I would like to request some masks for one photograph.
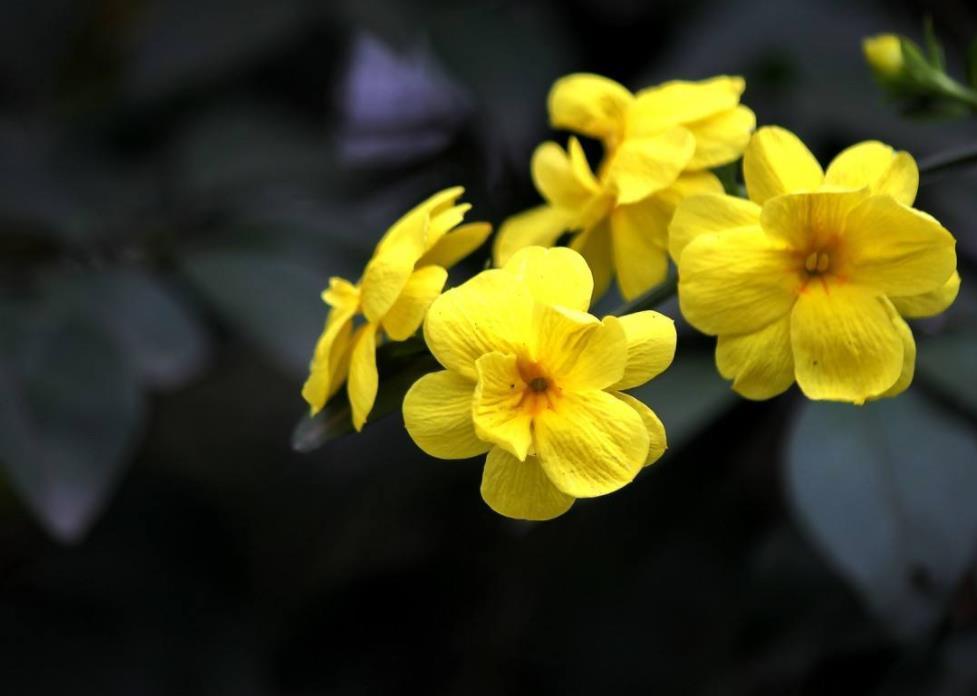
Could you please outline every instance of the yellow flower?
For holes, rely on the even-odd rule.
[[[596,75],[576,74],[557,80],[548,97],[551,125],[602,140],[606,153],[597,175],[593,173],[578,141],[571,137],[567,152],[554,142],[543,143],[533,155],[532,170],[534,181],[546,204],[509,218],[501,227],[494,246],[495,265],[501,266],[519,249],[533,245],[552,246],[565,231],[578,232],[570,244],[589,262],[595,277],[595,298],[607,289],[615,271],[622,296],[633,299],[663,280],[667,272],[667,226],[677,201],[693,193],[722,192],[720,181],[706,169],[733,161],[740,156],[756,123],[753,112],[738,103],[744,88],[743,79],[723,76],[700,82],[671,82],[633,94],[618,83]]]
[[[901,40],[896,34],[881,34],[863,39],[862,48],[866,59],[873,71],[882,78],[891,78],[896,76],[902,71],[904,63]]]
[[[464,190],[456,186],[436,194],[407,213],[390,228],[379,242],[359,282],[355,285],[335,276],[321,296],[330,309],[324,330],[317,343],[302,394],[315,415],[346,381],[356,430],[363,427],[375,401],[378,385],[375,351],[379,340],[404,341],[418,330],[430,305],[441,292],[447,277],[446,270],[480,246],[492,231],[488,223],[473,223],[459,226],[471,205],[457,203]]]
[[[599,320],[587,312],[594,282],[584,259],[571,249],[530,247],[515,253],[503,268],[484,271],[466,283],[445,293],[433,303],[423,326],[428,348],[446,369],[420,378],[406,395],[403,408],[406,428],[416,443],[431,456],[457,460],[488,452],[480,491],[491,509],[510,517],[543,521],[563,514],[577,498],[604,495],[627,485],[644,466],[658,459],[667,447],[662,424],[648,406],[621,391],[640,385],[663,371],[673,359],[676,339],[673,321],[653,311]]]
[[[749,201],[719,194],[691,197],[680,203],[670,227],[670,251],[678,264],[680,306],[689,323],[704,332],[718,337],[716,358],[719,371],[743,397],[765,400],[786,390],[795,380],[808,398],[857,403],[901,393],[912,381],[916,349],[911,330],[902,317],[920,317],[939,313],[952,303],[959,287],[954,238],[934,218],[911,207],[918,187],[918,170],[912,157],[873,140],[855,145],[838,154],[825,172],[797,136],[777,127],[766,127],[755,133],[744,155],[743,168]]]

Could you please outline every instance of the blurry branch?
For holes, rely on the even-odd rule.
[[[922,177],[954,169],[977,165],[977,144],[966,147],[960,148],[930,156],[922,160],[919,165],[919,172]]]

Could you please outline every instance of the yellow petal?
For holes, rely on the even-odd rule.
[[[583,157],[580,145],[576,138],[570,138],[569,151],[565,151],[556,143],[551,141],[545,142],[537,147],[532,157],[531,168],[533,180],[540,194],[553,205],[566,210],[580,210],[586,207],[598,193],[599,187]]]
[[[453,206],[430,216],[425,243],[426,252],[430,250],[451,230],[462,222],[466,213],[471,209],[471,205],[466,203]]]
[[[656,193],[653,198],[669,208],[673,214],[676,207],[685,199],[691,196],[705,194],[724,194],[724,189],[722,183],[716,175],[711,172],[703,171],[692,172],[686,171],[681,174],[671,186]]]
[[[434,357],[446,368],[460,373],[473,381],[477,379],[475,361],[484,354],[496,351],[522,355],[527,349],[534,302],[528,289],[509,273],[497,268],[480,273],[465,283],[442,294],[430,307],[424,325],[425,340]]]
[[[903,366],[899,377],[891,387],[873,399],[893,397],[905,391],[911,384],[914,377],[916,354],[916,347],[912,331],[889,300],[883,298],[881,301],[886,308],[895,328],[903,342]]]
[[[606,175],[609,183],[617,193],[618,204],[634,203],[674,183],[691,158],[695,148],[695,139],[689,131],[682,127],[673,127],[657,135],[627,139],[615,150],[608,165]]]
[[[658,195],[654,195],[643,201],[630,205],[619,206],[611,213],[610,224],[615,271],[622,297],[627,300],[637,297],[666,279],[668,269],[667,240],[667,231],[672,209],[660,199]]]
[[[555,409],[542,411],[535,419],[535,449],[544,470],[551,481],[563,492],[576,497],[593,497],[616,491],[631,481],[646,462],[649,451],[649,433],[639,414],[629,405],[607,392],[594,390],[583,392],[562,394]]]
[[[761,215],[761,226],[771,237],[783,240],[792,248],[805,254],[811,251],[833,248],[834,242],[845,229],[849,214],[869,196],[867,190],[855,191],[824,191],[784,195],[764,205]],[[841,258],[831,258],[832,272],[842,272],[846,255]]]
[[[635,104],[628,117],[629,137],[640,136],[659,132],[669,127],[700,121],[735,108],[745,88],[745,81],[741,77],[719,76],[697,82],[673,81],[642,90],[637,94]]]
[[[378,373],[376,363],[376,339],[377,325],[370,323],[360,326],[354,336],[347,385],[347,390],[351,405],[353,424],[357,432],[362,429],[374,404],[378,388]]]
[[[583,256],[591,270],[594,286],[592,304],[598,300],[609,288],[613,275],[612,244],[609,223],[605,222],[576,235],[570,242],[570,248],[578,252]]]
[[[310,368],[310,373],[302,389],[302,396],[309,403],[312,416],[318,413],[338,390],[345,380],[348,372],[352,342],[353,324],[351,315],[345,319],[333,323],[331,316],[326,329],[318,341]]]
[[[360,289],[356,286],[342,278],[338,277],[331,277],[329,288],[322,292],[322,297],[323,301],[335,309],[342,309],[354,312],[358,310],[360,299]]]
[[[379,323],[403,291],[413,272],[416,263],[424,252],[423,234],[421,237],[406,237],[398,241],[388,241],[367,264],[361,283],[363,312],[370,322]]]
[[[525,460],[532,444],[532,414],[521,406],[527,386],[517,366],[516,355],[494,352],[481,356],[476,362],[478,377],[471,408],[475,431],[479,439],[498,445],[521,461]]]
[[[630,389],[645,383],[663,372],[671,363],[675,355],[677,337],[674,321],[667,316],[651,310],[647,310],[619,317],[627,343],[627,360],[623,377],[611,388],[618,389]]]
[[[619,392],[611,392],[613,396],[627,404],[641,417],[649,436],[649,449],[644,466],[648,466],[656,461],[663,455],[667,448],[667,440],[664,426],[652,409],[642,402],[631,395]]]
[[[800,274],[792,270],[793,258],[784,245],[761,231],[741,228],[725,232],[700,235],[685,247],[679,263],[679,298],[682,313],[691,324],[705,333],[715,335],[753,332],[783,317],[790,312],[801,283]]]
[[[701,234],[714,233],[743,228],[759,230],[761,207],[751,201],[732,196],[709,194],[689,197],[679,204],[670,223],[668,233],[670,254],[677,264],[681,256],[682,252],[691,241]]]
[[[936,290],[919,295],[889,298],[902,316],[913,319],[933,316],[946,310],[954,301],[958,294],[961,281],[959,273],[955,271],[943,286]]]
[[[418,330],[430,305],[439,295],[447,279],[447,271],[439,266],[427,266],[413,272],[397,299],[382,320],[383,329],[393,341],[405,341]]]
[[[727,380],[733,380],[732,389],[747,399],[762,400],[771,398],[787,390],[794,383],[794,364],[790,336],[790,315],[752,333],[719,335],[716,350],[716,362],[719,373]]]
[[[551,247],[563,233],[570,229],[570,218],[566,212],[548,205],[542,205],[514,215],[506,219],[498,231],[493,244],[494,265],[502,267],[517,250],[530,246]]]
[[[479,222],[462,225],[440,238],[435,245],[424,254],[417,263],[418,267],[433,265],[450,268],[480,247],[491,233],[492,229],[490,223]]]
[[[808,149],[793,133],[775,126],[759,128],[752,137],[744,153],[743,170],[746,186],[750,199],[761,204],[773,197],[788,193],[813,191],[823,183],[823,172],[820,165]]]
[[[811,282],[798,300],[791,315],[791,339],[798,385],[809,399],[843,401],[859,404],[893,386],[903,370],[904,347],[902,339],[878,294],[870,290],[851,284]]]
[[[404,424],[412,439],[423,451],[432,456],[444,459],[464,459],[486,452],[490,446],[476,437],[472,416],[475,383],[450,370],[426,374],[415,382],[405,396],[403,404]]]
[[[956,268],[955,240],[951,234],[931,216],[903,205],[888,196],[873,196],[854,209],[848,216],[843,239],[852,280],[857,283],[874,287],[891,296],[911,296],[934,291],[943,287]]]
[[[756,117],[752,110],[744,106],[738,106],[733,109],[716,114],[700,121],[686,124],[696,140],[696,148],[692,158],[686,166],[691,170],[698,170],[717,167],[734,161],[741,157],[749,141],[756,124]]]
[[[534,299],[539,303],[562,306],[579,311],[587,311],[593,291],[593,277],[585,259],[578,253],[566,247],[544,248],[536,246],[522,249],[511,256],[502,269],[512,274],[527,286]]]
[[[601,322],[591,315],[559,307],[537,304],[534,315],[535,339],[531,348],[530,357],[541,364],[562,390],[603,389],[621,380],[627,363],[627,341],[623,327],[618,317],[608,316]]]
[[[867,141],[852,146],[841,152],[830,164],[826,171],[824,183],[829,186],[857,189],[868,187],[873,194],[888,194],[904,205],[912,205],[918,189],[919,173],[914,159],[907,152],[896,152],[889,146],[877,141]]]
[[[422,250],[427,248],[427,235],[431,217],[454,206],[465,190],[461,187],[453,187],[438,192],[416,206],[406,213],[391,226],[381,239],[377,247],[377,253],[390,243],[394,245],[404,243],[419,244]]]
[[[625,115],[633,100],[632,94],[624,87],[610,79],[594,74],[579,73],[566,76],[556,81],[548,95],[548,107],[552,128],[569,130],[600,139],[615,139],[623,132]]]
[[[489,451],[483,471],[481,494],[484,501],[496,512],[509,518],[537,521],[549,520],[564,514],[573,504],[575,499],[556,488],[546,475],[536,457],[530,456],[523,462],[497,446]]]

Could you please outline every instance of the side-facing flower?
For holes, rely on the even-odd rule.
[[[315,415],[346,382],[355,429],[363,427],[375,401],[379,380],[375,352],[380,340],[404,341],[418,330],[431,303],[440,295],[447,278],[446,270],[480,246],[492,231],[487,223],[460,224],[471,205],[457,202],[464,189],[455,187],[437,193],[407,213],[388,230],[379,242],[358,284],[334,276],[321,297],[330,308],[323,333],[316,344],[309,375],[301,392]]]
[[[705,333],[718,336],[716,356],[718,370],[743,397],[765,400],[786,390],[796,380],[807,398],[857,403],[901,393],[912,381],[916,350],[912,332],[903,317],[929,316],[943,311],[954,299],[959,288],[954,237],[932,217],[911,207],[918,187],[918,170],[912,156],[875,141],[859,143],[838,154],[825,172],[800,140],[786,130],[770,126],[757,131],[744,154],[743,170],[749,201],[724,195],[694,196],[680,203],[670,227],[670,251],[678,264],[680,307],[690,323]]]
[[[406,395],[403,408],[406,428],[416,443],[431,456],[459,460],[488,452],[480,491],[491,509],[510,517],[542,521],[562,514],[580,497],[594,497],[612,492],[632,481],[642,467],[658,459],[666,448],[665,430],[649,407],[621,390],[637,387],[663,371],[673,359],[676,337],[672,320],[652,311],[600,320],[587,313],[594,279],[582,257],[571,249],[530,247],[515,253],[502,269],[487,270],[435,300],[424,323],[424,335],[431,352],[446,369],[420,378]]]
[[[549,95],[551,125],[601,140],[606,152],[595,176],[578,141],[571,137],[567,151],[551,141],[537,147],[532,164],[533,179],[546,204],[509,218],[501,227],[494,246],[495,263],[501,267],[516,250],[532,245],[552,246],[565,231],[577,233],[570,245],[586,258],[595,275],[595,297],[605,292],[615,273],[623,297],[634,298],[663,280],[667,272],[667,226],[678,200],[694,193],[722,192],[720,181],[707,169],[735,160],[742,152],[756,123],[752,111],[738,103],[745,85],[741,78],[718,77],[700,82],[671,82],[633,94],[612,80],[595,75],[575,73],[556,82]]]

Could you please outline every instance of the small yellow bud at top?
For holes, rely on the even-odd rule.
[[[870,66],[878,75],[885,77],[895,77],[902,71],[904,63],[903,58],[901,40],[896,34],[881,34],[863,39],[863,51]]]

